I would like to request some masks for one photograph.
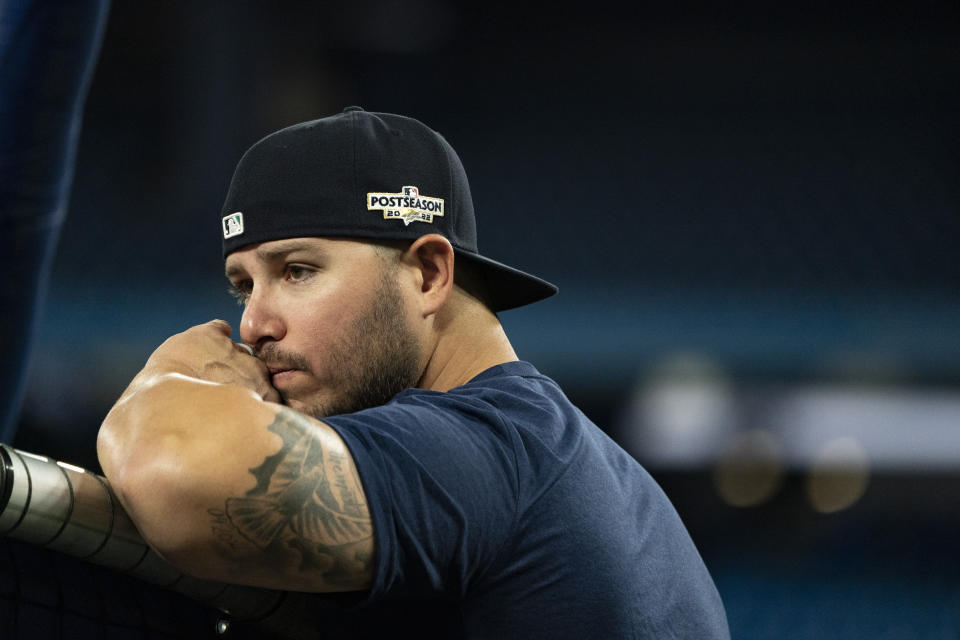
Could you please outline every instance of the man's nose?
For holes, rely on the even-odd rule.
[[[268,289],[255,287],[246,302],[241,320],[241,338],[243,342],[258,348],[268,341],[279,341],[285,336],[285,323],[276,302]]]

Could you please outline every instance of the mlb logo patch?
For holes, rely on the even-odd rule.
[[[367,209],[382,211],[383,220],[401,220],[406,227],[412,222],[433,223],[435,216],[444,216],[444,199],[420,195],[418,186],[407,185],[402,187],[401,192],[395,193],[367,192]]]
[[[224,239],[239,235],[244,232],[244,224],[242,212],[236,212],[222,218],[223,235]]]

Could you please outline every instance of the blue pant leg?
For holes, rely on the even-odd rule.
[[[66,212],[86,94],[100,48],[110,0],[6,0],[0,4],[0,363],[0,441],[12,442],[24,393],[28,358],[60,228]]]

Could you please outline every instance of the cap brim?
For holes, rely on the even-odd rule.
[[[456,257],[465,259],[478,267],[478,271],[482,274],[488,284],[488,302],[494,312],[511,309],[542,300],[556,294],[559,288],[542,279],[504,264],[462,249],[455,248]]]

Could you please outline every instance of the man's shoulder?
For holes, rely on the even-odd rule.
[[[481,448],[493,447],[515,459],[546,456],[553,458],[571,455],[583,434],[597,429],[569,402],[555,382],[539,373],[530,363],[515,361],[494,366],[477,375],[465,384],[445,392],[416,389],[405,389],[385,405],[323,419],[349,442],[359,441],[366,447],[393,447],[400,443],[411,451],[453,452],[459,455]]]
[[[350,417],[374,422],[387,418],[394,420],[410,418],[420,421],[433,419],[448,420],[451,413],[462,413],[464,419],[495,419],[514,418],[530,411],[558,410],[572,407],[555,382],[537,371],[533,365],[522,361],[513,361],[490,367],[462,385],[445,392],[441,392],[416,388],[409,388],[399,393],[386,404],[353,413]]]

